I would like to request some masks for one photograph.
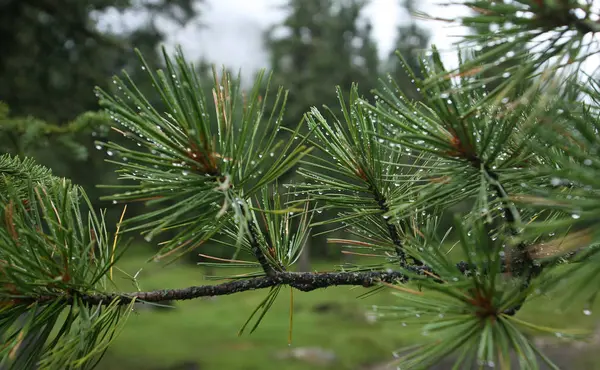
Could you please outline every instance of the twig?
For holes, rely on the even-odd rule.
[[[159,290],[145,292],[92,294],[76,293],[76,296],[84,302],[91,305],[107,305],[119,298],[119,305],[129,304],[133,299],[150,303],[169,301],[187,300],[204,297],[227,295],[253,290],[263,289],[281,285],[287,285],[304,292],[335,286],[357,286],[370,287],[382,282],[386,283],[407,282],[410,278],[402,272],[394,271],[326,272],[282,272],[275,272],[270,276],[265,276],[246,279],[240,279],[214,285],[193,286],[188,288]],[[71,304],[75,299],[75,295],[65,296],[46,295],[44,296],[21,298],[15,300],[15,304],[28,304],[35,302],[42,304],[48,304],[62,298]],[[427,275],[431,268],[424,266],[412,266],[408,268],[415,274]],[[457,270],[463,273],[470,269],[467,263],[460,262],[456,264]],[[441,283],[441,280],[435,280]]]
[[[397,254],[400,260],[400,265],[405,268],[406,264],[406,256],[403,244],[398,232],[396,225],[392,223],[390,218],[383,218],[386,225],[391,239],[395,247],[396,254]],[[387,200],[384,195],[380,193],[378,189],[370,184],[369,189],[373,194],[375,200],[378,204],[380,209],[385,213],[389,212],[389,208],[387,204]],[[421,266],[422,262],[415,258],[413,258],[415,264]]]
[[[265,255],[260,247],[260,241],[258,231],[255,222],[249,216],[247,220],[247,225],[249,233],[249,240],[251,247],[252,252],[263,269],[263,270],[267,276],[273,276],[276,272],[274,268],[269,263]]]
[[[517,226],[520,221],[520,215],[518,211],[508,198],[508,194],[500,182],[497,174],[490,169],[484,164],[484,170],[487,176],[492,180],[491,184],[503,205],[503,211],[511,233],[514,237],[519,234]],[[528,252],[525,243],[521,242],[517,245],[519,254],[514,262],[514,267],[512,272],[516,272],[516,274],[521,276],[526,275],[521,285],[521,290],[524,291],[529,287],[533,278],[541,273],[542,267],[535,264],[533,258]],[[526,299],[524,297],[519,303],[505,311],[504,313],[511,316],[516,314]]]

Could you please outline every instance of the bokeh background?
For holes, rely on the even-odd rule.
[[[160,45],[171,51],[179,45],[209,83],[211,64],[242,73],[242,84],[248,88],[261,67],[272,71],[272,82],[290,90],[285,125],[296,125],[311,106],[336,106],[335,85],[347,91],[355,81],[364,95],[378,86],[378,79],[391,75],[409,95],[413,86],[393,53],[397,49],[412,67],[417,67],[419,54],[435,43],[450,67],[458,62],[452,43],[467,33],[487,30],[466,29],[451,21],[458,15],[467,12],[463,7],[442,6],[431,0],[252,0],[0,0],[0,147],[4,153],[31,157],[84,187],[97,208],[106,208],[108,225],[115,225],[123,208],[98,199],[110,192],[95,185],[116,183],[115,167],[105,161],[111,157],[96,141],[120,140],[110,129],[110,121],[98,108],[93,86],[111,90],[111,76],[125,69],[143,90],[151,90],[133,50],[138,47],[150,65],[161,67]],[[398,347],[413,343],[422,333],[417,325],[379,320],[372,306],[400,304],[390,291],[364,296],[365,289],[331,288],[310,293],[282,294],[258,330],[250,335],[237,333],[266,292],[252,292],[188,302],[166,303],[164,307],[138,306],[98,368],[107,369],[387,369]],[[115,274],[120,290],[136,290],[125,274],[136,275],[141,289],[175,288],[211,283],[205,276],[219,273],[196,265],[202,259],[194,253],[175,264],[164,266],[146,262],[158,248],[133,235],[134,241]],[[596,337],[588,344],[570,345],[551,338],[538,338],[538,343],[548,349],[552,357],[569,369],[594,369]],[[345,262],[362,262],[355,256],[348,256],[326,244],[323,236],[310,239],[297,269],[325,271]],[[564,310],[548,299],[546,304],[529,307],[520,314],[534,317],[543,323],[595,327],[594,317],[582,314],[583,303]],[[421,11],[445,18],[447,22],[418,19],[413,13]],[[219,246],[207,244],[201,252],[219,256]],[[144,205],[130,205],[128,217],[145,210]],[[300,180],[291,172],[283,180],[290,182]],[[293,325],[290,329],[290,311],[293,311]]]

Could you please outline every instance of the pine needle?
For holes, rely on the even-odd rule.
[[[125,205],[121,214],[119,222],[118,222],[113,243],[111,255],[111,266],[109,272],[110,278],[112,281],[113,277],[113,267],[115,252],[118,237],[120,229],[121,224],[123,220],[127,207],[127,205]]]
[[[198,253],[198,256],[203,257],[209,259],[225,262],[237,263],[250,264],[256,263],[257,262],[239,260],[235,259],[228,259],[216,257],[200,253]]]
[[[421,292],[393,284],[388,283],[384,282],[381,282],[381,284],[393,289],[401,291],[406,293],[423,296],[424,294],[425,293]]]

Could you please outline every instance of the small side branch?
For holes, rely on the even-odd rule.
[[[510,229],[511,234],[515,236],[519,234],[517,226],[520,221],[520,215],[518,211],[508,198],[508,194],[500,182],[498,175],[485,166],[483,167],[487,175],[492,181],[492,185],[499,199],[501,199],[503,206],[503,212]],[[522,242],[517,245],[518,252],[518,256],[513,262],[513,271],[518,275],[525,276],[521,286],[521,290],[525,290],[530,286],[531,280],[541,272],[542,267],[535,264],[531,256],[528,252],[526,244]],[[509,315],[515,315],[522,306],[524,299],[513,307],[504,312]]]
[[[273,276],[276,272],[268,261],[261,248],[259,243],[259,233],[255,223],[254,223],[252,219],[248,218],[247,223],[249,234],[249,239],[251,247],[252,252],[261,266],[263,270],[267,276]]]
[[[502,203],[504,216],[510,228],[510,231],[513,236],[519,235],[519,231],[517,228],[518,223],[520,223],[520,215],[518,211],[508,198],[508,194],[500,182],[498,175],[485,166],[486,175],[492,180],[491,184]],[[527,272],[529,276],[527,280],[528,282],[533,276],[535,270],[533,260],[527,251],[525,243],[519,243],[518,247],[519,255],[517,259],[515,269],[517,273],[522,274]]]
[[[402,267],[406,267],[406,256],[403,244],[401,239],[396,225],[392,223],[390,218],[384,218],[384,221],[388,230],[391,239],[395,247],[396,254],[398,255]],[[375,200],[378,204],[380,209],[385,213],[389,212],[389,208],[387,204],[387,200],[384,195],[380,193],[378,189],[371,185],[369,188],[372,192]],[[422,262],[414,258],[414,263],[419,266],[422,265]]]
[[[263,270],[267,276],[273,276],[276,272],[276,271],[267,259],[260,245],[260,232],[255,221],[252,217],[244,207],[244,204],[240,208],[246,225],[248,234],[247,234],[253,255],[259,263]]]

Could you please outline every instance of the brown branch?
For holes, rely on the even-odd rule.
[[[536,23],[547,30],[553,30],[565,26],[576,29],[581,35],[585,35],[589,33],[595,33],[600,31],[599,23],[592,21],[587,13],[585,19],[579,19],[573,12],[574,9],[583,9],[580,7],[573,7],[561,5],[554,7],[547,7],[540,5],[538,9],[536,9],[537,16]]]
[[[405,268],[406,265],[406,256],[403,244],[401,239],[396,225],[392,223],[391,218],[385,218],[384,216],[384,221],[389,233],[391,239],[395,247],[396,254],[397,254],[400,260],[400,265]],[[385,213],[389,212],[389,208],[387,204],[387,200],[383,194],[373,185],[369,185],[369,189],[373,194],[375,200],[378,204],[379,208]],[[423,265],[421,261],[415,258],[413,258],[415,265]]]
[[[253,219],[248,218],[247,223],[249,240],[252,252],[264,271],[267,276],[273,276],[277,272],[271,265],[268,261],[260,246],[259,232],[255,223]],[[245,214],[245,211],[242,212]]]
[[[227,295],[248,291],[268,288],[281,285],[288,285],[304,292],[335,286],[361,286],[368,287],[373,286],[380,282],[394,283],[399,281],[404,282],[408,281],[408,277],[399,272],[384,272],[370,271],[366,272],[327,272],[323,273],[303,272],[278,272],[271,276],[266,276],[236,280],[214,285],[195,286],[179,289],[158,290],[145,292],[94,294],[85,294],[77,293],[78,298],[90,305],[107,304],[119,298],[119,305],[127,305],[134,299],[150,303],[154,303],[171,300],[172,301],[187,300],[204,297]],[[56,301],[57,296],[49,296],[30,298],[24,298],[17,300],[21,304],[28,304],[34,301],[44,304]],[[74,301],[74,296],[62,297],[70,303]]]
[[[486,166],[483,167],[487,175],[495,181],[491,184],[495,191],[498,198],[502,201],[503,211],[507,224],[509,225],[511,234],[515,236],[519,234],[517,227],[517,220],[521,217],[515,208],[510,206],[510,200],[505,189],[499,180],[499,176]],[[527,272],[529,275],[527,279],[527,286],[533,276],[539,272],[535,272],[535,268],[532,256],[528,253],[526,243],[520,242],[517,247],[519,254],[516,260],[516,264],[515,269],[517,273],[522,274]]]
[[[510,271],[520,276],[526,275],[521,285],[521,290],[524,291],[529,287],[533,278],[541,273],[542,269],[541,265],[536,265],[533,258],[528,251],[525,243],[521,242],[517,245],[518,255],[514,260],[513,267]],[[484,170],[488,176],[494,180],[492,186],[502,203],[504,216],[510,228],[510,232],[514,236],[518,235],[517,223],[520,218],[519,212],[510,203],[505,189],[499,180],[499,176],[486,165],[484,165]],[[519,303],[505,311],[505,314],[512,315],[516,314],[526,299],[524,297]]]
[[[288,285],[301,291],[307,292],[334,286],[357,286],[370,287],[382,282],[387,283],[408,282],[409,278],[406,274],[396,271],[361,271],[359,272],[276,272],[271,276],[264,276],[252,278],[234,280],[214,285],[193,286],[188,288],[159,290],[145,292],[88,294],[76,292],[67,296],[48,295],[33,297],[17,298],[14,304],[30,304],[34,302],[41,304],[53,303],[58,299],[66,300],[70,304],[74,302],[75,297],[90,305],[107,305],[118,298],[120,306],[128,304],[134,299],[145,302],[152,303],[196,299],[194,298],[228,295],[248,291],[268,288],[281,285]],[[412,273],[423,275],[430,275],[431,269],[425,266],[409,266]],[[456,264],[457,271],[464,274],[474,269],[464,262],[460,262]],[[436,281],[442,283],[442,280],[436,279]]]

